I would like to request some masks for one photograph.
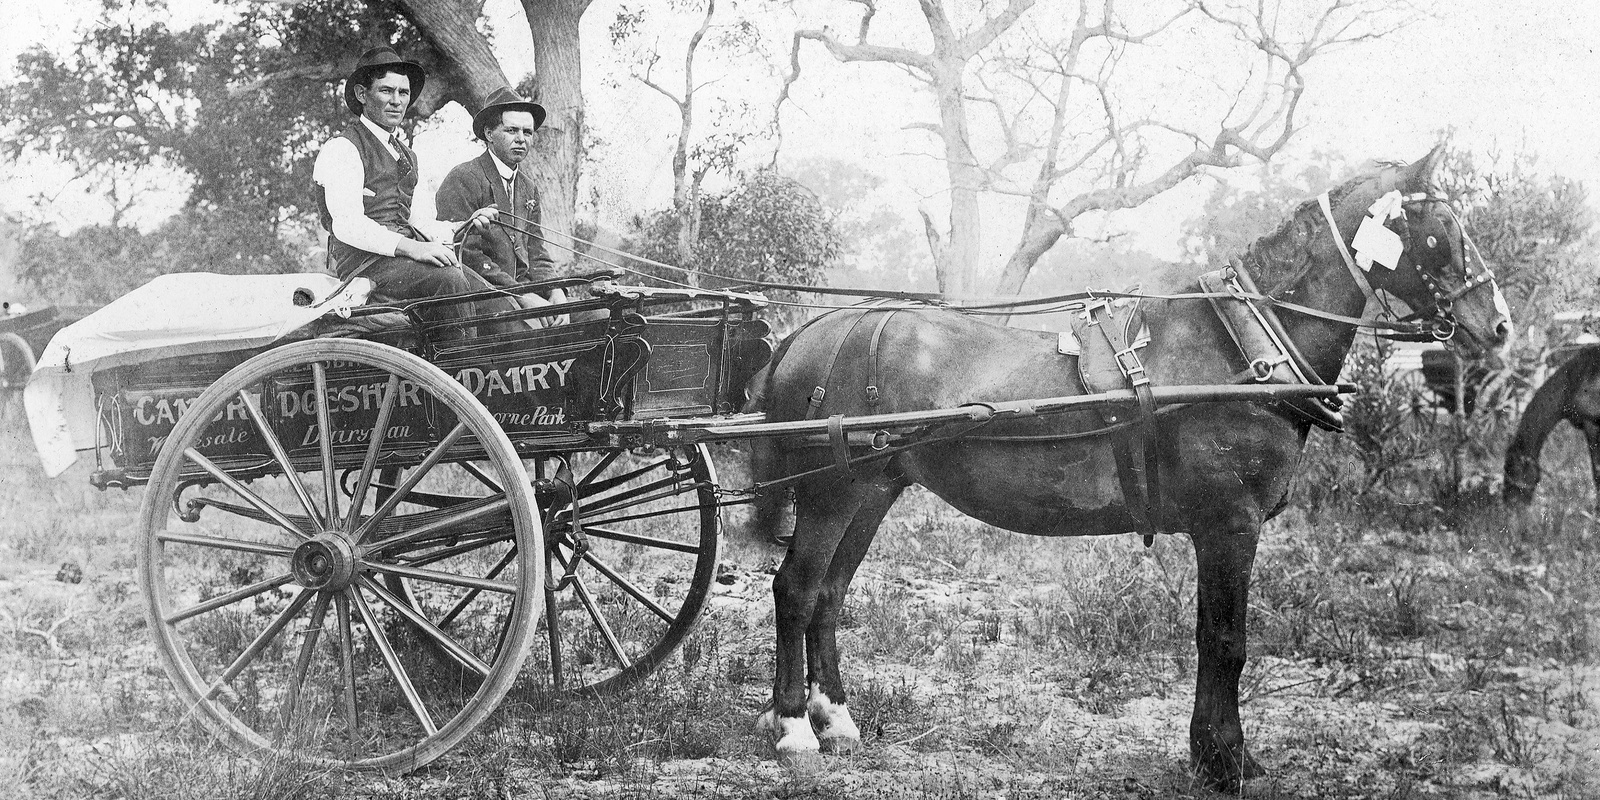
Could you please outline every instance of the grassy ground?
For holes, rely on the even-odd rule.
[[[1186,777],[1186,730],[1193,689],[1194,558],[1184,536],[1165,537],[1148,551],[1133,537],[1055,542],[1007,534],[967,520],[926,494],[909,494],[887,522],[852,592],[842,642],[865,749],[810,777],[784,773],[750,723],[771,688],[770,574],[781,552],[758,542],[731,540],[711,611],[677,657],[637,691],[600,701],[556,702],[522,693],[481,734],[419,774],[390,780],[232,758],[183,718],[148,641],[133,576],[135,492],[100,493],[87,486],[83,468],[53,482],[42,477],[27,443],[12,425],[0,444],[0,796],[131,798],[933,797],[937,798],[1156,797],[1197,794]],[[1255,755],[1273,774],[1246,787],[1257,797],[1600,797],[1600,536],[1581,441],[1564,429],[1545,453],[1548,478],[1530,512],[1503,510],[1469,480],[1444,503],[1435,492],[1343,493],[1329,491],[1339,476],[1309,470],[1301,502],[1270,525],[1256,569],[1243,712]]]

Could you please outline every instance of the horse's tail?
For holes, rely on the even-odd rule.
[[[1543,446],[1556,425],[1563,420],[1574,406],[1571,402],[1571,395],[1588,384],[1590,378],[1600,371],[1600,349],[1585,349],[1555,372],[1537,389],[1524,411],[1505,456],[1503,498],[1508,503],[1523,505],[1530,503],[1542,475],[1540,456]]]
[[[785,544],[793,535],[794,522],[792,492],[785,488],[757,491],[752,504],[754,518],[747,533],[753,538]],[[746,450],[749,454],[749,472],[752,486],[782,477],[783,464],[777,440],[770,437],[756,437],[747,442]],[[747,412],[764,412],[769,410],[768,400],[771,396],[773,377],[780,362],[794,338],[793,333],[780,344],[769,363],[753,376],[748,386],[748,399],[743,410]]]

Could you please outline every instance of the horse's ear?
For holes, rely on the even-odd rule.
[[[1407,184],[1418,190],[1426,190],[1435,184],[1434,177],[1445,161],[1446,150],[1445,143],[1440,141],[1424,157],[1413,163],[1407,168]]]

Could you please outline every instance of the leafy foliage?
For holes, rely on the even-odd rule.
[[[39,295],[57,302],[107,303],[160,275],[177,272],[209,272],[232,274],[303,272],[317,265],[308,262],[311,237],[305,232],[281,235],[256,226],[240,225],[235,217],[206,206],[193,206],[174,216],[153,232],[145,233],[124,225],[89,225],[64,235],[49,225],[34,227],[25,234],[17,264],[18,278]]]
[[[1468,151],[1453,150],[1447,154],[1442,189],[1460,206],[1472,238],[1495,273],[1519,327],[1517,357],[1541,362],[1550,349],[1562,343],[1554,318],[1556,312],[1594,309],[1597,297],[1597,246],[1595,216],[1582,183],[1564,177],[1535,172],[1535,160],[1528,152],[1480,157]]]
[[[796,181],[770,169],[744,174],[738,184],[724,193],[702,198],[699,234],[693,243],[691,262],[678,265],[700,273],[699,285],[709,288],[728,288],[754,281],[811,285],[824,285],[828,268],[838,259],[843,242],[832,216],[813,193]],[[656,213],[642,223],[636,250],[646,258],[670,264],[675,262],[679,214],[669,208]],[[669,282],[685,283],[684,274],[645,268]],[[774,300],[791,301],[798,298],[794,292],[770,292]],[[773,316],[792,322],[799,314],[780,311]]]
[[[9,122],[2,156],[14,160],[38,151],[72,164],[82,178],[109,188],[116,211],[109,226],[96,226],[65,236],[47,225],[29,232],[20,270],[23,280],[53,299],[105,301],[159,273],[197,269],[224,273],[299,270],[313,241],[307,234],[315,213],[310,174],[317,146],[349,118],[324,69],[307,68],[361,51],[370,41],[414,38],[392,3],[357,0],[313,0],[292,5],[238,4],[235,20],[174,31],[160,21],[159,7],[139,0],[111,1],[105,19],[123,19],[85,31],[73,52],[62,58],[39,46],[17,57],[17,81],[0,87],[0,112]],[[125,228],[122,215],[142,201],[132,176],[153,167],[191,180],[186,210],[152,233]]]
[[[1220,179],[1207,198],[1199,215],[1186,221],[1182,229],[1182,244],[1186,261],[1215,269],[1225,265],[1229,259],[1242,255],[1250,244],[1273,230],[1298,203],[1334,184],[1348,170],[1337,156],[1318,154],[1308,163],[1292,169],[1284,162],[1269,162],[1258,171],[1258,188],[1245,190],[1235,183]]]

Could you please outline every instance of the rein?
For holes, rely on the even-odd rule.
[[[1166,294],[1106,291],[1089,291],[1030,298],[963,297],[934,293],[828,287],[737,279],[704,271],[676,266],[612,249],[507,212],[501,212],[493,223],[524,234],[602,265],[658,280],[665,280],[556,242],[524,227],[501,221],[498,217],[509,217],[517,222],[566,237],[576,243],[622,258],[634,260],[655,267],[729,282],[733,289],[758,288],[831,295],[919,302],[968,314],[1021,314],[1054,313],[1105,299],[1191,300],[1234,299],[1250,301],[1303,315],[1360,328],[1391,332],[1390,339],[1431,339],[1439,337],[1438,329],[1407,318],[1397,320],[1343,315],[1314,308],[1255,292],[1224,293],[1212,292],[1189,292]],[[855,306],[832,306],[816,304],[778,303],[823,308],[850,308]],[[1041,310],[1021,310],[1032,306],[1057,306]],[[1345,244],[1334,228],[1342,253]],[[1370,293],[1369,285],[1362,279],[1359,283]],[[1460,296],[1464,289],[1452,296]]]

